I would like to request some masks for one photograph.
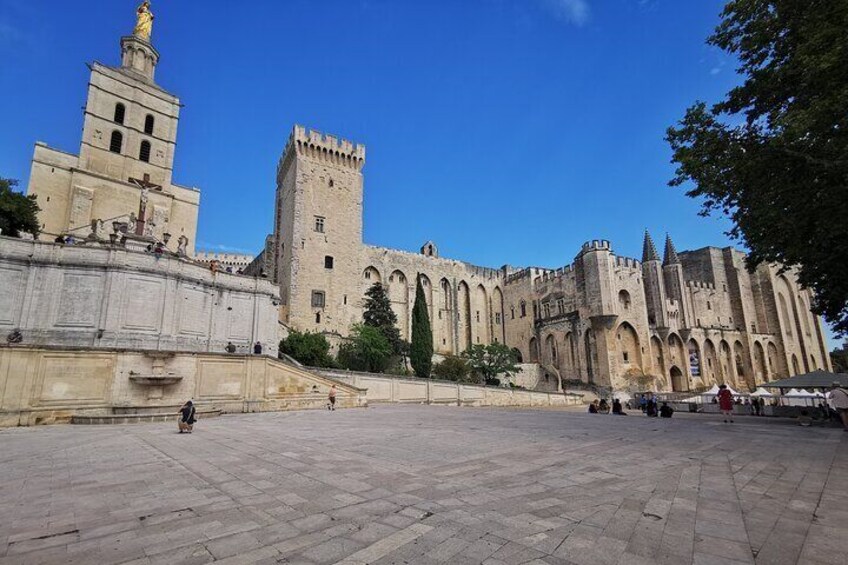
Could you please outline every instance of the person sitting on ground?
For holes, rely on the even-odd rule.
[[[659,412],[661,418],[671,418],[674,412],[674,409],[668,405],[668,402],[663,402]]]
[[[609,413],[610,409],[609,405],[606,399],[601,399],[598,408],[599,413],[605,413],[603,414]]]
[[[64,236],[60,234],[60,235],[56,237],[54,241],[55,243],[64,244],[65,242],[65,238]]]
[[[657,417],[658,413],[657,402],[652,393],[648,392],[646,395],[646,408],[645,412],[648,417]]]
[[[180,416],[178,423],[179,433],[192,433],[193,425],[196,421],[196,411],[192,401],[188,400],[179,411]]]
[[[588,413],[593,414],[597,414],[598,412],[598,400],[594,400],[589,406],[588,411]]]
[[[231,354],[236,353],[236,347],[232,342],[228,342],[227,346],[225,348],[226,352]]]
[[[259,355],[261,355],[263,350],[261,343],[262,342],[257,341],[254,345],[253,350],[254,354]]]
[[[612,413],[615,415],[627,415],[623,410],[622,405],[619,399],[615,398],[613,401],[612,406]]]

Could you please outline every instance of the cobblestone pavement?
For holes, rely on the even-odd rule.
[[[837,429],[803,428],[772,420],[740,417],[734,426],[722,424],[717,417],[684,414],[671,420],[591,415],[576,411],[408,406],[384,406],[369,409],[234,415],[199,422],[193,435],[177,435],[175,423],[126,426],[59,426],[0,430],[0,564],[77,563],[264,563],[567,564],[737,564],[848,563],[848,435]]]

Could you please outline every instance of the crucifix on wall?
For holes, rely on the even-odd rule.
[[[129,181],[137,185],[141,188],[141,192],[138,215],[135,225],[135,234],[140,236],[144,235],[151,230],[146,230],[148,221],[147,216],[147,208],[150,188],[162,191],[161,185],[157,185],[150,182],[150,178],[149,174],[145,174],[143,179],[130,178]]]

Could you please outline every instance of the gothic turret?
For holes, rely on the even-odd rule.
[[[643,246],[642,270],[649,324],[658,328],[668,328],[667,314],[665,306],[666,302],[666,295],[662,268],[656,247],[648,231],[646,229]]]
[[[686,328],[691,326],[691,312],[689,304],[684,295],[684,281],[682,265],[673,243],[668,233],[666,237],[663,265],[662,267],[666,292],[668,298],[677,302],[680,314],[680,318],[677,325],[680,328]]]
[[[150,8],[150,2],[144,0],[137,10],[137,21],[132,35],[121,37],[122,65],[122,70],[129,71],[147,81],[154,82],[155,69],[159,59],[159,53],[152,45],[151,38],[154,16]]]
[[[647,229],[646,228],[644,237],[643,250],[642,262],[659,261],[659,257],[654,243]]]
[[[666,237],[663,266],[680,264],[680,260],[677,253],[674,245],[668,233]]]

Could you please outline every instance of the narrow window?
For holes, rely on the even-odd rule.
[[[331,179],[329,181],[329,186],[330,188],[334,187],[334,181],[335,180]]]
[[[321,314],[320,312],[316,312],[315,319],[316,323],[319,324],[321,323]]]
[[[438,317],[441,321],[442,317],[442,313],[441,309],[438,313]]]
[[[511,319],[515,320],[515,308],[513,307],[511,307]]]
[[[347,295],[344,295],[343,300],[343,304],[346,305],[347,305]]]
[[[371,272],[369,271],[365,271],[365,278],[366,280],[370,280],[371,278]]]
[[[521,314],[520,317],[522,318],[526,317],[527,313],[526,308],[526,303],[522,301],[520,305],[520,310]]]
[[[480,322],[480,312],[478,311],[476,311],[476,321],[479,322]]]
[[[709,301],[708,300],[706,304],[707,306],[707,310],[711,310],[711,302]]]
[[[123,137],[121,132],[117,131],[113,131],[111,135],[110,146],[110,150],[111,152],[120,154],[122,150],[122,145]]]
[[[334,267],[334,258],[331,256],[325,256],[324,263],[325,270],[326,269],[333,269]]]
[[[121,103],[117,103],[115,107],[114,116],[114,122],[120,124],[124,124],[125,116],[125,106]]]
[[[150,162],[151,144],[147,140],[141,142],[139,157],[140,160],[146,162]]]
[[[315,219],[315,231],[319,233],[324,233],[325,229],[325,219],[324,217],[316,216]]]
[[[145,134],[153,134],[154,124],[154,118],[152,115],[148,114],[145,119],[144,130]]]
[[[325,304],[325,293],[321,291],[312,291],[312,307],[317,308],[324,308]]]

